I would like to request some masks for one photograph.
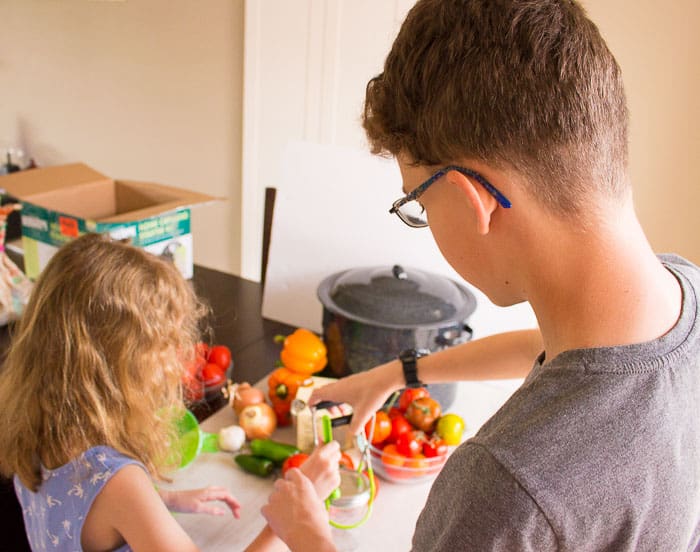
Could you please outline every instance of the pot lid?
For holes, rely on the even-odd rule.
[[[331,275],[322,281],[318,290],[318,296],[325,307],[332,312],[370,324],[390,327],[443,326],[449,323],[463,323],[476,309],[476,300],[473,294],[463,286],[443,276],[416,269],[395,265],[391,267],[369,267],[353,269]]]

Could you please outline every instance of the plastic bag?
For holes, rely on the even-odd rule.
[[[27,303],[32,287],[32,283],[27,277],[8,256],[5,250],[5,242],[7,219],[10,213],[21,208],[21,204],[15,203],[0,206],[0,326],[20,317]]]

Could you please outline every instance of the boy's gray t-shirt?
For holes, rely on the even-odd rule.
[[[427,503],[417,522],[413,543],[414,551],[616,551],[682,552],[700,550],[700,321],[697,298],[700,290],[700,269],[678,256],[661,256],[661,261],[677,276],[683,291],[682,315],[672,330],[657,340],[636,345],[567,351],[543,366],[540,357],[523,384],[474,437],[456,449],[433,484]]]

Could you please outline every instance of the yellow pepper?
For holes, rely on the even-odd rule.
[[[280,359],[283,365],[290,370],[302,374],[310,375],[320,371],[326,366],[327,360],[327,349],[321,338],[314,333],[306,329],[300,328],[289,335],[283,338],[283,348],[280,354]]]

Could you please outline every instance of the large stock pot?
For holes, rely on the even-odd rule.
[[[366,267],[347,270],[328,276],[318,286],[318,296],[323,306],[323,336],[328,349],[328,365],[326,372],[338,378],[366,370],[395,358],[402,350],[410,348],[426,349],[433,352],[470,340],[473,333],[467,321],[476,308],[476,298],[466,287],[446,277],[421,270],[395,265],[391,267]],[[453,403],[456,393],[456,383],[428,385],[431,396],[440,402],[444,412]]]

